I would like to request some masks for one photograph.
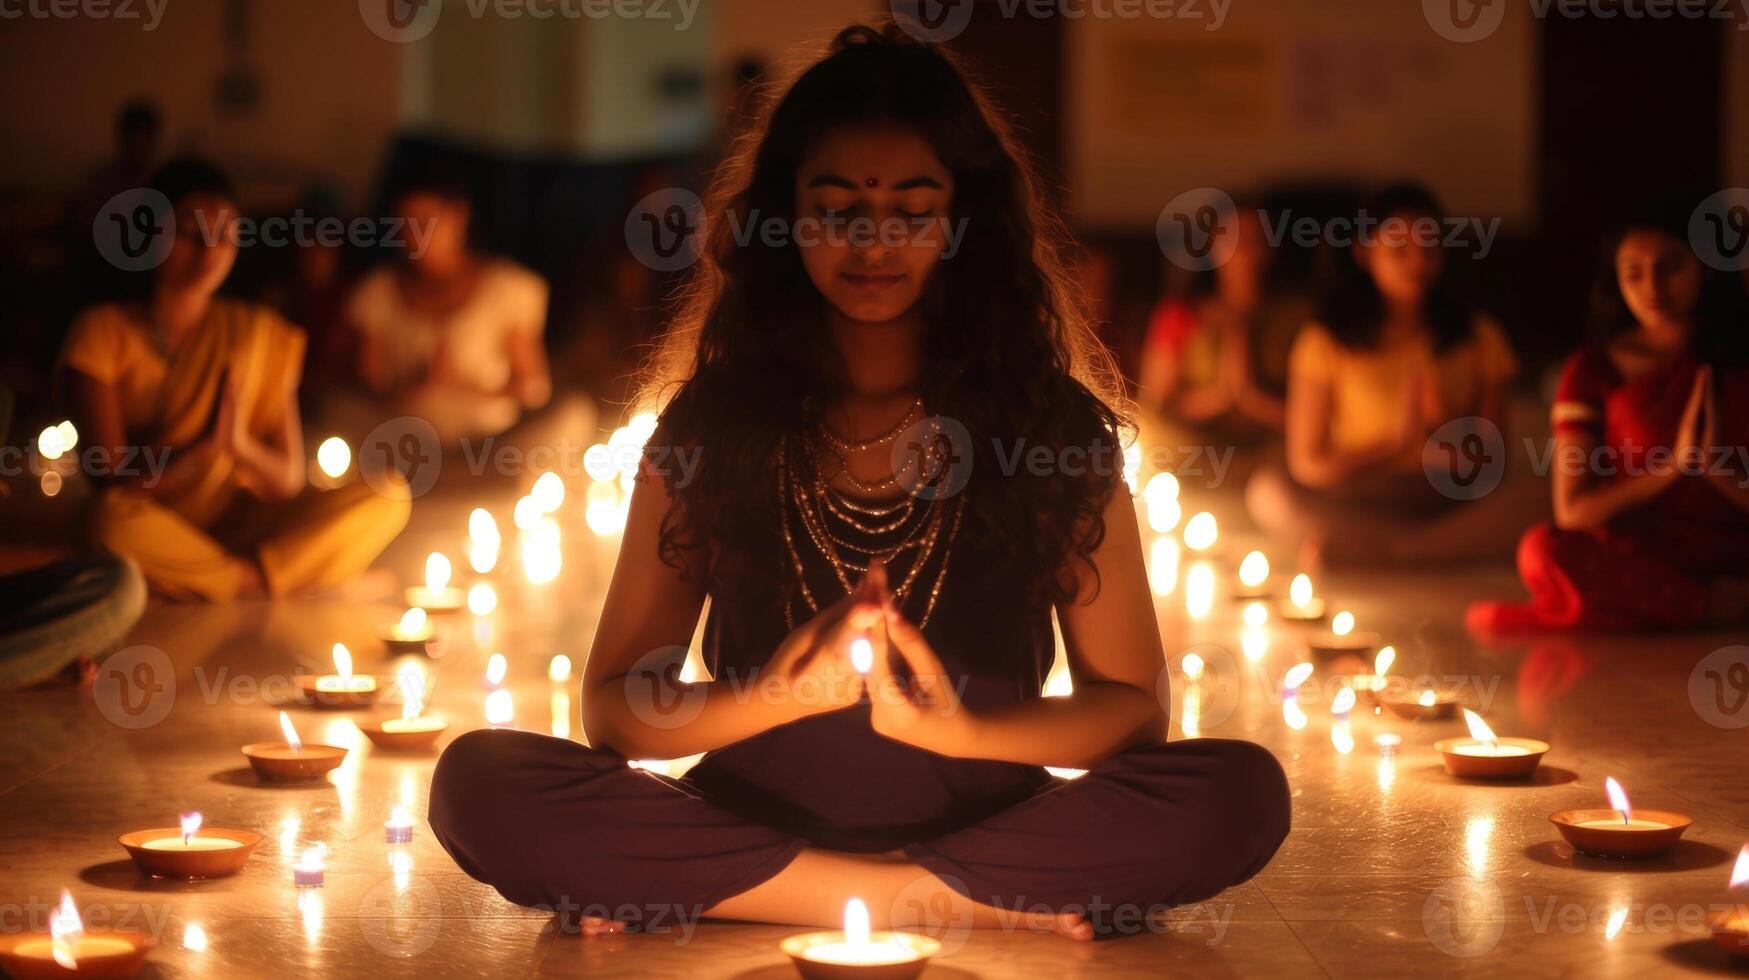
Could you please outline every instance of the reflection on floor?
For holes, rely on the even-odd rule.
[[[1749,833],[1749,728],[1749,667],[1730,669],[1729,637],[1587,638],[1485,649],[1458,627],[1466,600],[1515,590],[1510,572],[1328,576],[1316,590],[1396,648],[1394,676],[1455,689],[1502,734],[1545,738],[1553,746],[1535,779],[1515,784],[1461,783],[1443,772],[1433,740],[1464,733],[1462,721],[1409,722],[1362,705],[1338,728],[1329,706],[1342,687],[1327,663],[1285,701],[1283,676],[1306,657],[1302,631],[1276,616],[1251,629],[1231,592],[1241,548],[1223,535],[1207,560],[1151,548],[1159,615],[1174,673],[1174,736],[1234,736],[1263,742],[1284,762],[1295,792],[1294,831],[1258,879],[1125,937],[1085,945],[1033,934],[956,934],[925,976],[1331,975],[1441,974],[1635,976],[1739,971],[1708,938],[1707,920],[1749,893],[1726,888],[1734,859]],[[385,845],[382,825],[397,804],[422,816],[433,755],[387,755],[365,742],[354,722],[398,710],[324,711],[288,706],[305,739],[352,747],[346,763],[323,782],[293,789],[259,784],[237,748],[280,737],[276,714],[295,673],[326,669],[332,644],[347,643],[363,672],[392,677],[399,665],[379,639],[398,606],[301,601],[213,608],[154,605],[137,630],[129,672],[106,671],[96,688],[0,695],[0,868],[0,932],[46,928],[47,908],[70,888],[94,933],[118,926],[156,935],[151,964],[158,976],[771,976],[792,975],[776,944],[791,928],[706,922],[687,937],[559,935],[548,915],[511,905],[458,871],[420,820],[411,845]],[[581,737],[574,692],[612,562],[614,539],[590,531],[581,491],[557,512],[566,557],[556,582],[529,585],[507,500],[495,501],[506,539],[495,612],[435,618],[442,641],[429,661],[431,710],[452,720],[446,739],[485,723],[488,655],[504,652],[516,727]],[[201,810],[208,826],[256,830],[267,837],[240,876],[190,884],[141,879],[114,839],[127,831],[172,825],[180,811]],[[1574,855],[1546,819],[1559,809],[1605,806],[1604,777],[1618,778],[1636,805],[1690,813],[1694,823],[1680,847],[1660,861],[1619,862]],[[411,580],[430,549],[444,549],[464,571],[467,504],[427,500],[386,563]],[[290,867],[306,845],[328,845],[326,887],[298,891]],[[549,659],[563,652],[578,664],[569,682],[548,680]],[[1401,734],[1401,749],[1382,757],[1375,737]],[[1187,650],[1202,660],[1194,683],[1182,668]],[[1286,587],[1286,555],[1269,584]]]

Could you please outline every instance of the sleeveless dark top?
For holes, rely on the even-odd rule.
[[[1031,796],[1052,779],[1042,767],[983,759],[949,758],[878,735],[871,727],[867,702],[782,725],[707,754],[685,777],[728,809],[838,851],[883,851],[969,825]],[[1055,654],[1049,604],[1030,605],[1023,577],[989,556],[964,529],[955,537],[950,563],[924,634],[959,689],[962,703],[973,709],[1011,704],[1039,696]],[[754,678],[788,633],[780,602],[717,601],[726,592],[713,580],[702,654],[714,677]],[[802,534],[793,502],[784,501],[812,594],[825,607],[845,594],[828,562]],[[932,560],[901,609],[914,623],[920,618],[934,572]],[[769,528],[771,555],[788,556],[779,527]],[[798,625],[812,616],[799,597],[792,606]]]

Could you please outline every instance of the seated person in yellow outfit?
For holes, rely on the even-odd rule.
[[[153,590],[179,599],[221,601],[248,595],[280,596],[337,587],[359,576],[404,527],[411,508],[404,486],[391,483],[383,494],[362,482],[325,492],[308,488],[297,396],[305,345],[304,333],[264,307],[215,296],[238,255],[232,228],[239,212],[228,180],[210,165],[190,159],[167,163],[152,183],[174,206],[174,240],[137,301],[104,304],[81,313],[71,329],[60,363],[83,432],[116,460],[142,460],[141,447],[156,455],[162,466],[138,465],[111,475],[98,499],[92,530],[97,543],[137,562]]]
[[[1258,527],[1302,546],[1304,564],[1381,564],[1509,558],[1515,548],[1515,533],[1535,518],[1539,493],[1530,481],[1508,478],[1509,439],[1487,446],[1484,435],[1500,432],[1508,384],[1517,371],[1517,360],[1499,324],[1463,303],[1448,279],[1443,242],[1446,227],[1437,201],[1424,188],[1404,184],[1383,191],[1363,212],[1381,221],[1373,233],[1353,243],[1351,261],[1323,302],[1320,319],[1299,331],[1289,357],[1285,464],[1260,468],[1247,485],[1247,506]],[[1453,447],[1483,446],[1474,461],[1449,459]],[[1485,466],[1496,467],[1498,487],[1472,482]]]

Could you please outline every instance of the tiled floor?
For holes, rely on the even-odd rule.
[[[1742,636],[1579,639],[1493,649],[1477,645],[1458,626],[1465,601],[1514,590],[1509,572],[1329,576],[1319,589],[1397,647],[1401,676],[1436,675],[1461,685],[1500,733],[1544,737],[1554,745],[1537,779],[1521,784],[1462,783],[1444,774],[1431,742],[1463,730],[1460,722],[1413,724],[1356,710],[1349,754],[1332,744],[1333,674],[1323,667],[1302,690],[1304,728],[1289,726],[1278,687],[1286,669],[1304,657],[1298,630],[1272,620],[1264,647],[1241,644],[1241,606],[1225,594],[1238,548],[1212,564],[1217,590],[1201,619],[1188,612],[1203,576],[1186,560],[1172,583],[1160,568],[1158,609],[1170,657],[1194,648],[1204,658],[1201,719],[1189,722],[1181,676],[1173,716],[1204,734],[1250,738],[1271,747],[1286,767],[1295,793],[1294,831],[1260,877],[1135,935],[1087,945],[1033,934],[971,933],[929,968],[928,977],[1215,975],[1384,975],[1615,976],[1744,974],[1709,941],[1705,924],[1716,909],[1749,897],[1726,889],[1733,859],[1749,836],[1749,727],[1749,706],[1733,702],[1732,673],[1690,675],[1703,658]],[[791,928],[705,922],[687,937],[558,935],[548,916],[508,904],[458,871],[423,825],[394,865],[380,827],[397,802],[422,812],[433,756],[385,756],[365,743],[350,713],[289,709],[305,738],[355,747],[329,781],[295,789],[259,785],[237,747],[273,737],[284,677],[322,665],[333,642],[347,642],[365,671],[392,675],[395,665],[374,637],[397,608],[311,601],[210,608],[153,605],[131,642],[161,651],[175,684],[142,698],[140,672],[85,688],[0,695],[0,932],[44,926],[43,909],[69,887],[95,930],[108,921],[157,935],[150,968],[157,976],[497,976],[780,977],[792,975],[776,944]],[[559,582],[535,588],[514,575],[498,581],[498,611],[443,620],[443,656],[431,660],[433,710],[453,720],[450,735],[484,724],[483,664],[494,649],[508,654],[517,726],[547,732],[561,718],[578,738],[574,685],[547,681],[548,658],[565,651],[582,667],[615,545],[586,531],[576,490],[562,512],[567,564]],[[1603,778],[1615,775],[1639,806],[1684,810],[1695,819],[1684,843],[1666,860],[1630,864],[1574,856],[1546,820],[1557,809],[1604,805]],[[268,836],[242,875],[186,885],[141,879],[114,840],[120,832],[172,824],[185,809],[202,810],[209,825],[253,829]],[[466,503],[422,501],[415,528],[387,558],[396,570],[413,574],[428,547],[460,556]],[[331,848],[326,888],[298,892],[288,867],[300,847],[319,840]],[[1373,736],[1391,730],[1405,739],[1395,759],[1380,759]],[[1618,935],[1605,934],[1612,911],[1630,909]]]

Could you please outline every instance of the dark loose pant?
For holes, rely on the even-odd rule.
[[[778,874],[810,841],[738,816],[687,783],[629,767],[618,754],[535,733],[475,730],[460,737],[444,751],[433,776],[429,819],[435,835],[464,871],[518,904],[614,917],[692,920],[705,910]],[[1035,795],[970,826],[903,847],[910,858],[974,901],[1007,909],[1089,909],[1097,922],[1112,909],[1134,921],[1138,910],[1202,901],[1255,875],[1272,857],[1290,827],[1290,799],[1283,771],[1269,751],[1244,741],[1205,738],[1127,749],[1075,780],[1057,780]]]

